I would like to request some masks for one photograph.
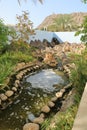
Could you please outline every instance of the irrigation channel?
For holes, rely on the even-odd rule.
[[[19,96],[15,99],[14,103],[10,105],[4,110],[0,111],[0,130],[22,130],[24,124],[31,121],[34,118],[39,114],[42,107],[43,106],[53,97],[54,97],[55,93],[59,91],[64,86],[68,83],[68,81],[66,77],[63,72],[60,72],[56,69],[44,69],[42,70],[38,71],[40,72],[33,73],[25,77],[22,82],[23,88],[20,92]]]

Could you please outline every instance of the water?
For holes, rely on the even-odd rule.
[[[12,105],[7,108],[6,110],[0,111],[0,130],[22,130],[23,125],[27,122],[29,122],[33,120],[39,113],[41,109],[50,99],[50,98],[54,96],[56,90],[57,91],[61,88],[59,87],[56,88],[52,86],[56,84],[63,85],[66,83],[66,79],[62,73],[59,74],[57,70],[57,73],[51,69],[46,69],[48,70],[43,70],[40,72],[33,75],[29,76],[26,77],[23,84],[24,88],[21,92],[19,96]]]
[[[43,70],[39,73],[38,73],[35,75],[33,75],[28,78],[27,79],[26,81],[31,83],[32,84],[32,88],[39,88],[46,92],[52,92],[56,89],[52,86],[55,84],[64,84],[64,81],[61,76],[57,75],[52,69],[47,69],[49,70]]]

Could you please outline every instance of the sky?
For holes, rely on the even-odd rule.
[[[43,0],[43,4],[39,3],[38,0],[27,0],[27,2],[24,2],[24,0],[21,0],[21,7],[18,3],[17,0],[0,0],[0,18],[2,18],[3,19],[5,24],[15,24],[17,23],[16,16],[17,14],[20,15],[22,14],[22,11],[28,11],[29,13],[29,19],[33,22],[33,26],[36,27],[48,16],[52,14],[62,14],[60,13],[64,14],[66,13],[70,14],[68,13],[79,12],[87,12],[87,4],[82,3],[81,0]]]

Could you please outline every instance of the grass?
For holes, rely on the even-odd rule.
[[[33,58],[32,53],[31,54],[29,53],[24,53],[20,51],[9,51],[11,52],[7,52],[0,56],[0,86],[4,86],[6,83],[7,78],[13,73],[14,73],[14,67],[18,64],[16,63],[25,62],[25,63],[28,62],[33,61],[34,60],[34,56]]]
[[[77,112],[77,108],[79,108],[75,105],[73,105],[73,106],[69,108],[64,112],[59,112],[57,117],[56,118],[55,124],[53,123],[52,127],[50,124],[52,124],[51,121],[52,123],[53,117],[50,118],[45,120],[41,127],[41,130],[71,130],[74,122],[75,116]]]
[[[71,130],[73,125],[74,119],[77,112],[77,106],[73,106],[71,107],[64,112],[60,112],[58,118],[57,117],[58,122],[55,124],[55,128],[51,130]]]

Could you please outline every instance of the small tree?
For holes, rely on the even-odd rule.
[[[32,28],[33,26],[31,25],[33,25],[31,21],[30,21],[28,17],[29,13],[25,11],[22,12],[24,13],[20,16],[17,15],[18,24],[16,25],[17,37],[17,41],[24,42],[24,43],[28,43],[29,42],[29,38],[30,34],[34,34],[32,33],[34,32]]]
[[[0,55],[6,48],[8,39],[9,31],[8,27],[5,25],[4,24],[2,19],[0,19]]]
[[[87,0],[82,0],[82,3],[83,1],[86,5],[87,1]]]
[[[75,36],[80,35],[78,34],[82,34],[81,37],[81,41],[86,43],[87,45],[87,17],[86,15],[82,25],[80,26],[78,31],[76,32]]]

